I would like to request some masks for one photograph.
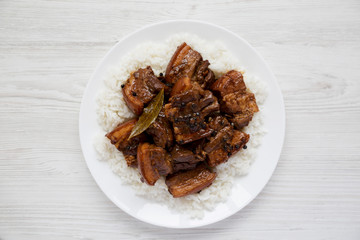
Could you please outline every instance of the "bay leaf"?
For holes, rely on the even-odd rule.
[[[163,106],[164,100],[164,89],[161,89],[161,90],[157,95],[149,104],[146,108],[144,108],[143,112],[132,130],[130,135],[128,139],[132,139],[131,138],[140,134],[143,132],[155,121]]]

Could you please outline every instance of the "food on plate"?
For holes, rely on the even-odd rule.
[[[197,152],[193,150],[190,150],[191,148],[179,145],[175,145],[170,152],[172,161],[173,169],[174,173],[183,170],[189,170],[195,168],[198,163],[204,160],[203,156],[201,155],[202,153]],[[202,151],[202,144],[198,144],[198,148]]]
[[[166,184],[168,187],[170,193],[176,198],[185,196],[194,193],[196,193],[209,186],[210,186],[216,177],[216,173],[210,171],[208,167],[203,163],[201,163],[194,169],[186,171],[182,171],[166,177]]]
[[[211,135],[212,130],[208,128],[205,118],[210,114],[219,111],[219,105],[216,99],[210,91],[204,90],[195,82],[192,85],[190,89],[171,97],[165,107],[165,115],[173,125],[173,129],[176,142],[180,144],[185,144]]]
[[[259,111],[254,94],[250,92],[248,92],[244,81],[243,76],[240,72],[232,70],[228,72],[214,82],[210,88],[215,94],[219,99],[221,107],[221,111],[225,113],[230,115],[229,119],[234,125],[238,130],[248,125],[252,118],[254,113]]]
[[[142,133],[156,120],[162,108],[164,101],[164,91],[162,88],[159,93],[148,106],[144,109],[143,113],[139,118],[132,130],[130,136],[127,138],[129,139]]]
[[[162,148],[149,143],[144,142],[146,143],[142,143],[138,146],[137,153],[138,168],[142,176],[142,178],[146,183],[150,185],[154,185],[156,181],[161,177],[159,176],[165,176],[173,172],[170,157],[168,153]]]
[[[194,50],[188,45],[184,42],[179,46],[173,55],[166,69],[165,78],[166,82],[170,83],[175,84],[180,80],[180,82],[185,81],[189,82],[189,80],[196,82],[200,84],[202,88],[207,88],[205,87],[209,85],[215,80],[215,76],[213,72],[207,67],[211,64],[207,60],[203,61],[203,59],[200,53]]]
[[[243,179],[236,176],[245,176],[251,169],[251,165],[256,159],[262,143],[262,137],[266,134],[263,109],[267,93],[266,82],[241,66],[247,61],[242,54],[233,55],[232,51],[222,42],[215,40],[203,39],[193,34],[179,33],[158,41],[145,41],[131,49],[116,62],[108,68],[108,73],[104,75],[103,87],[99,89],[96,97],[98,122],[101,128],[94,138],[94,144],[99,160],[106,162],[110,168],[123,184],[130,186],[129,193],[139,196],[145,201],[154,201],[162,206],[166,206],[169,210],[195,218],[202,218],[207,210],[212,211],[218,203],[227,201],[234,188]],[[164,101],[161,108],[153,106],[154,100],[160,93],[159,89],[149,90],[152,96],[150,101],[142,105],[142,113],[135,114],[126,103],[123,91],[129,79],[136,72],[142,69],[150,75],[154,75],[164,86]],[[175,197],[169,193],[169,188],[166,184],[166,177],[196,169],[201,163],[205,165],[211,173],[216,173],[216,177],[210,186],[196,192],[180,197]],[[129,131],[137,137],[145,137],[136,144],[130,144],[131,155],[117,148],[112,142],[117,142],[118,138],[111,140],[103,135],[111,132],[123,123],[138,119],[149,109],[156,109],[156,113],[149,111],[141,125],[136,122]],[[145,149],[154,149],[158,152],[165,152],[165,158],[170,162],[173,172],[165,175],[159,167],[149,168],[147,172],[141,173],[138,163],[138,146],[143,143],[149,143],[151,147]],[[195,98],[196,105],[205,98],[204,104],[211,107],[201,107],[201,118],[202,122],[197,119],[187,119],[186,112],[193,109],[181,109],[181,103],[170,99],[181,94],[187,98]],[[250,92],[255,95],[259,113],[249,104],[242,108],[230,109],[236,111],[223,111],[229,96],[239,96]],[[175,117],[174,109],[180,109],[179,117],[190,126],[184,126],[181,121],[177,122],[180,129],[186,130],[187,134],[174,134]],[[183,62],[182,66],[168,63],[179,45],[185,46],[184,41],[188,46],[182,54],[174,57]],[[197,57],[194,65],[189,64],[187,54],[194,54],[195,50],[202,58]],[[204,137],[193,132],[198,123],[205,126]],[[171,77],[175,79],[172,83],[166,80],[166,70],[168,65],[174,72]],[[217,136],[218,132],[229,126],[229,134],[223,135],[224,130]],[[190,140],[188,143],[176,141],[176,137]],[[146,89],[153,89],[140,81],[134,88],[143,84]],[[193,72],[185,71],[190,65],[195,67]],[[159,178],[153,176],[151,171],[158,172]],[[148,182],[155,181],[154,185],[147,184],[144,175]],[[131,136],[127,133],[127,138],[123,138],[124,143]],[[226,142],[216,142],[220,139],[227,139]],[[246,133],[251,137],[244,143],[247,139]],[[222,156],[219,162],[216,156]],[[217,99],[210,104],[211,99]],[[212,152],[205,152],[212,148]],[[175,71],[176,66],[180,71]],[[141,77],[145,80],[149,77]],[[168,119],[166,113],[170,114]],[[164,107],[168,104],[169,108]]]
[[[214,167],[218,165],[227,161],[230,156],[239,151],[243,148],[248,141],[250,136],[243,132],[233,129],[229,126],[227,126],[218,131],[216,135],[210,138],[209,142],[205,145],[204,150],[207,154],[208,158],[207,159],[207,163],[210,167]]]
[[[160,81],[155,75],[151,67],[149,66],[146,68],[140,69],[131,74],[130,78],[127,80],[126,84],[122,85],[122,92],[126,103],[130,110],[134,112],[137,116],[141,114],[145,105],[149,103],[156,95],[160,90],[165,88],[165,84]]]
[[[165,149],[169,149],[173,146],[174,138],[173,134],[172,127],[169,121],[166,117],[164,111],[163,107],[162,109],[159,113],[155,121],[146,129],[146,133],[152,137],[155,144],[156,145]]]
[[[136,136],[129,139],[129,137],[132,131],[136,124],[137,120],[133,119],[124,123],[119,124],[114,130],[106,134],[106,137],[110,139],[111,143],[115,145],[116,148],[120,151],[122,151],[125,157],[128,166],[135,167],[137,166],[137,162],[136,158],[137,152],[137,148],[140,142],[144,142],[147,140],[147,136],[144,134],[140,134]]]
[[[209,60],[204,60],[200,53],[193,49],[187,43],[182,43],[176,50],[169,62],[164,77],[162,73],[156,76],[151,66],[139,69],[131,73],[125,84],[121,85],[123,97],[128,108],[136,115],[134,119],[121,123],[106,135],[113,145],[124,154],[128,166],[138,168],[142,181],[152,186],[163,176],[169,192],[175,199],[197,193],[210,186],[217,177],[216,167],[228,161],[231,156],[245,148],[250,138],[249,134],[245,133],[244,127],[248,125],[255,113],[259,111],[255,96],[246,86],[241,72],[236,70],[230,70],[216,79],[214,72],[209,68],[210,64]]]

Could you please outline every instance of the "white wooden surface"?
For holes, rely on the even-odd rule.
[[[263,0],[243,1],[168,1],[164,0],[120,1],[113,0],[97,1],[86,0],[68,1],[22,1],[0,0],[0,225],[0,239],[208,239],[360,239],[360,12],[360,2],[356,0],[289,1],[285,0],[267,1]],[[263,55],[275,72],[284,95],[287,114],[287,127],[286,140],[279,164],[272,178],[262,193],[244,209],[233,216],[219,223],[197,229],[177,230],[159,228],[137,221],[120,210],[105,197],[96,185],[87,168],[80,149],[78,134],[78,118],[80,103],[85,86],[96,65],[103,56],[120,38],[146,24],[175,18],[200,19],[224,26],[245,38]]]

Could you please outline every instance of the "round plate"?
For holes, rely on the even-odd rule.
[[[152,224],[172,228],[185,228],[198,227],[217,222],[230,216],[244,207],[256,197],[269,180],[277,164],[283,144],[285,129],[285,113],[282,95],[272,71],[261,56],[246,41],[235,34],[221,27],[208,23],[196,21],[181,20],[163,22],[147,26],[125,37],[114,46],[99,63],[86,88],[82,101],[79,122],[79,131],[82,150],[87,164],[93,177],[101,189],[111,201],[124,211],[137,219]],[[206,213],[202,219],[192,219],[186,215],[173,213],[165,206],[148,201],[141,197],[137,196],[131,186],[123,185],[120,179],[111,170],[107,163],[98,160],[93,144],[93,138],[101,129],[97,122],[95,97],[98,91],[103,85],[102,81],[109,67],[117,63],[121,57],[144,41],[162,41],[171,35],[180,32],[186,32],[195,34],[204,39],[222,41],[234,56],[247,61],[240,62],[245,68],[247,72],[258,77],[268,85],[268,96],[264,105],[264,120],[265,128],[268,132],[264,137],[258,153],[248,175],[237,179],[227,202],[218,204],[214,210]]]

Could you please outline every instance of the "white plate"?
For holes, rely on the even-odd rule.
[[[269,180],[277,164],[283,144],[285,129],[285,113],[282,95],[272,71],[261,56],[243,39],[231,32],[221,27],[203,22],[183,20],[179,21],[171,21],[154,24],[141,29],[127,36],[117,43],[106,55],[98,65],[87,86],[82,101],[79,122],[79,131],[82,150],[87,164],[96,182],[109,199],[125,212],[140,220],[152,224],[172,228],[189,228],[202,226],[217,222],[230,216],[244,207],[256,197]],[[204,39],[222,41],[233,54],[241,60],[246,58],[246,62],[241,62],[248,72],[259,77],[263,81],[267,81],[269,94],[264,105],[264,124],[268,132],[264,138],[256,159],[251,168],[249,174],[236,181],[227,202],[219,204],[212,212],[206,212],[203,219],[192,219],[185,215],[172,213],[163,205],[150,202],[143,198],[135,195],[134,191],[130,186],[122,185],[120,178],[113,174],[108,164],[97,159],[93,143],[93,137],[101,129],[97,122],[95,98],[98,91],[103,85],[102,81],[109,67],[117,63],[120,57],[144,41],[149,41],[163,40],[169,36],[179,32],[187,32],[195,34]]]

